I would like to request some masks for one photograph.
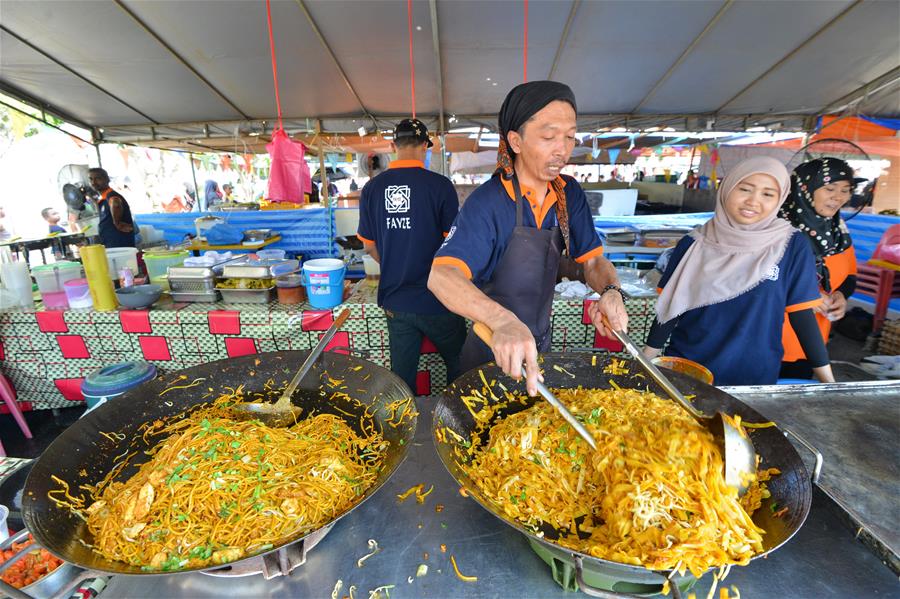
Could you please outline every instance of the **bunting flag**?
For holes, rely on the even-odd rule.
[[[609,157],[610,163],[611,164],[615,164],[620,151],[619,149],[610,149],[608,150],[607,151]]]

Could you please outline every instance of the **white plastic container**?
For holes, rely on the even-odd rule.
[[[25,308],[34,308],[33,286],[27,263],[22,261],[0,264],[0,284],[12,295],[16,297],[14,306]]]
[[[64,285],[68,281],[83,278],[82,265],[74,262],[62,261],[51,264],[37,266],[32,269],[32,274],[38,286],[45,309],[52,310],[63,310],[69,307]]]
[[[255,252],[258,258],[262,260],[281,260],[285,259],[286,250],[280,249],[262,249]]]
[[[380,264],[373,258],[370,255],[366,254],[362,256],[364,271],[368,278],[369,277],[380,276]]]
[[[124,248],[106,248],[107,262],[108,262],[110,277],[114,280],[118,279],[120,270],[125,267],[129,267],[136,276],[138,272],[137,249],[126,247]]]
[[[70,309],[87,309],[93,307],[93,301],[90,294],[89,285],[86,279],[73,279],[65,283],[64,287],[68,303]]]

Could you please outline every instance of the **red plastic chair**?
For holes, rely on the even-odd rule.
[[[889,304],[892,299],[900,298],[900,277],[896,276],[900,268],[900,264],[893,261],[894,257],[886,255],[885,246],[900,244],[900,224],[890,227],[885,231],[874,252],[871,259],[865,264],[858,265],[857,293],[872,297],[875,301],[875,309],[873,323],[873,333],[879,333],[886,318]]]
[[[33,439],[32,434],[17,402],[15,393],[11,385],[4,375],[0,372],[0,395],[19,426],[19,427],[27,439]],[[1,445],[0,451],[3,451]]]

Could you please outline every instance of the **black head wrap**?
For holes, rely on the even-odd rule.
[[[500,139],[495,173],[508,180],[514,177],[514,154],[510,148],[507,137],[509,132],[518,130],[534,115],[553,101],[564,101],[570,104],[577,114],[577,107],[574,94],[570,87],[560,82],[546,80],[523,83],[513,88],[505,98],[498,117]],[[557,215],[567,250],[569,246],[569,232],[564,185],[558,176],[551,184],[557,196]]]
[[[779,216],[786,219],[809,238],[816,258],[817,270],[822,288],[827,292],[831,292],[830,277],[824,262],[825,257],[843,252],[852,245],[849,233],[838,212],[832,217],[819,216],[814,207],[813,194],[820,188],[826,185],[842,181],[848,181],[852,184],[861,180],[854,177],[853,169],[844,161],[836,158],[826,157],[805,162],[796,168],[791,177],[791,193],[779,212]]]

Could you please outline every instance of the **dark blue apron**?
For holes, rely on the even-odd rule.
[[[481,290],[489,297],[516,315],[529,329],[534,337],[539,353],[549,350],[551,342],[551,312],[555,286],[563,245],[563,238],[558,226],[547,230],[523,225],[523,199],[517,177],[513,176],[512,182],[516,198],[516,223],[505,251],[489,282]],[[461,373],[494,360],[493,351],[477,337],[470,328],[461,355]]]

